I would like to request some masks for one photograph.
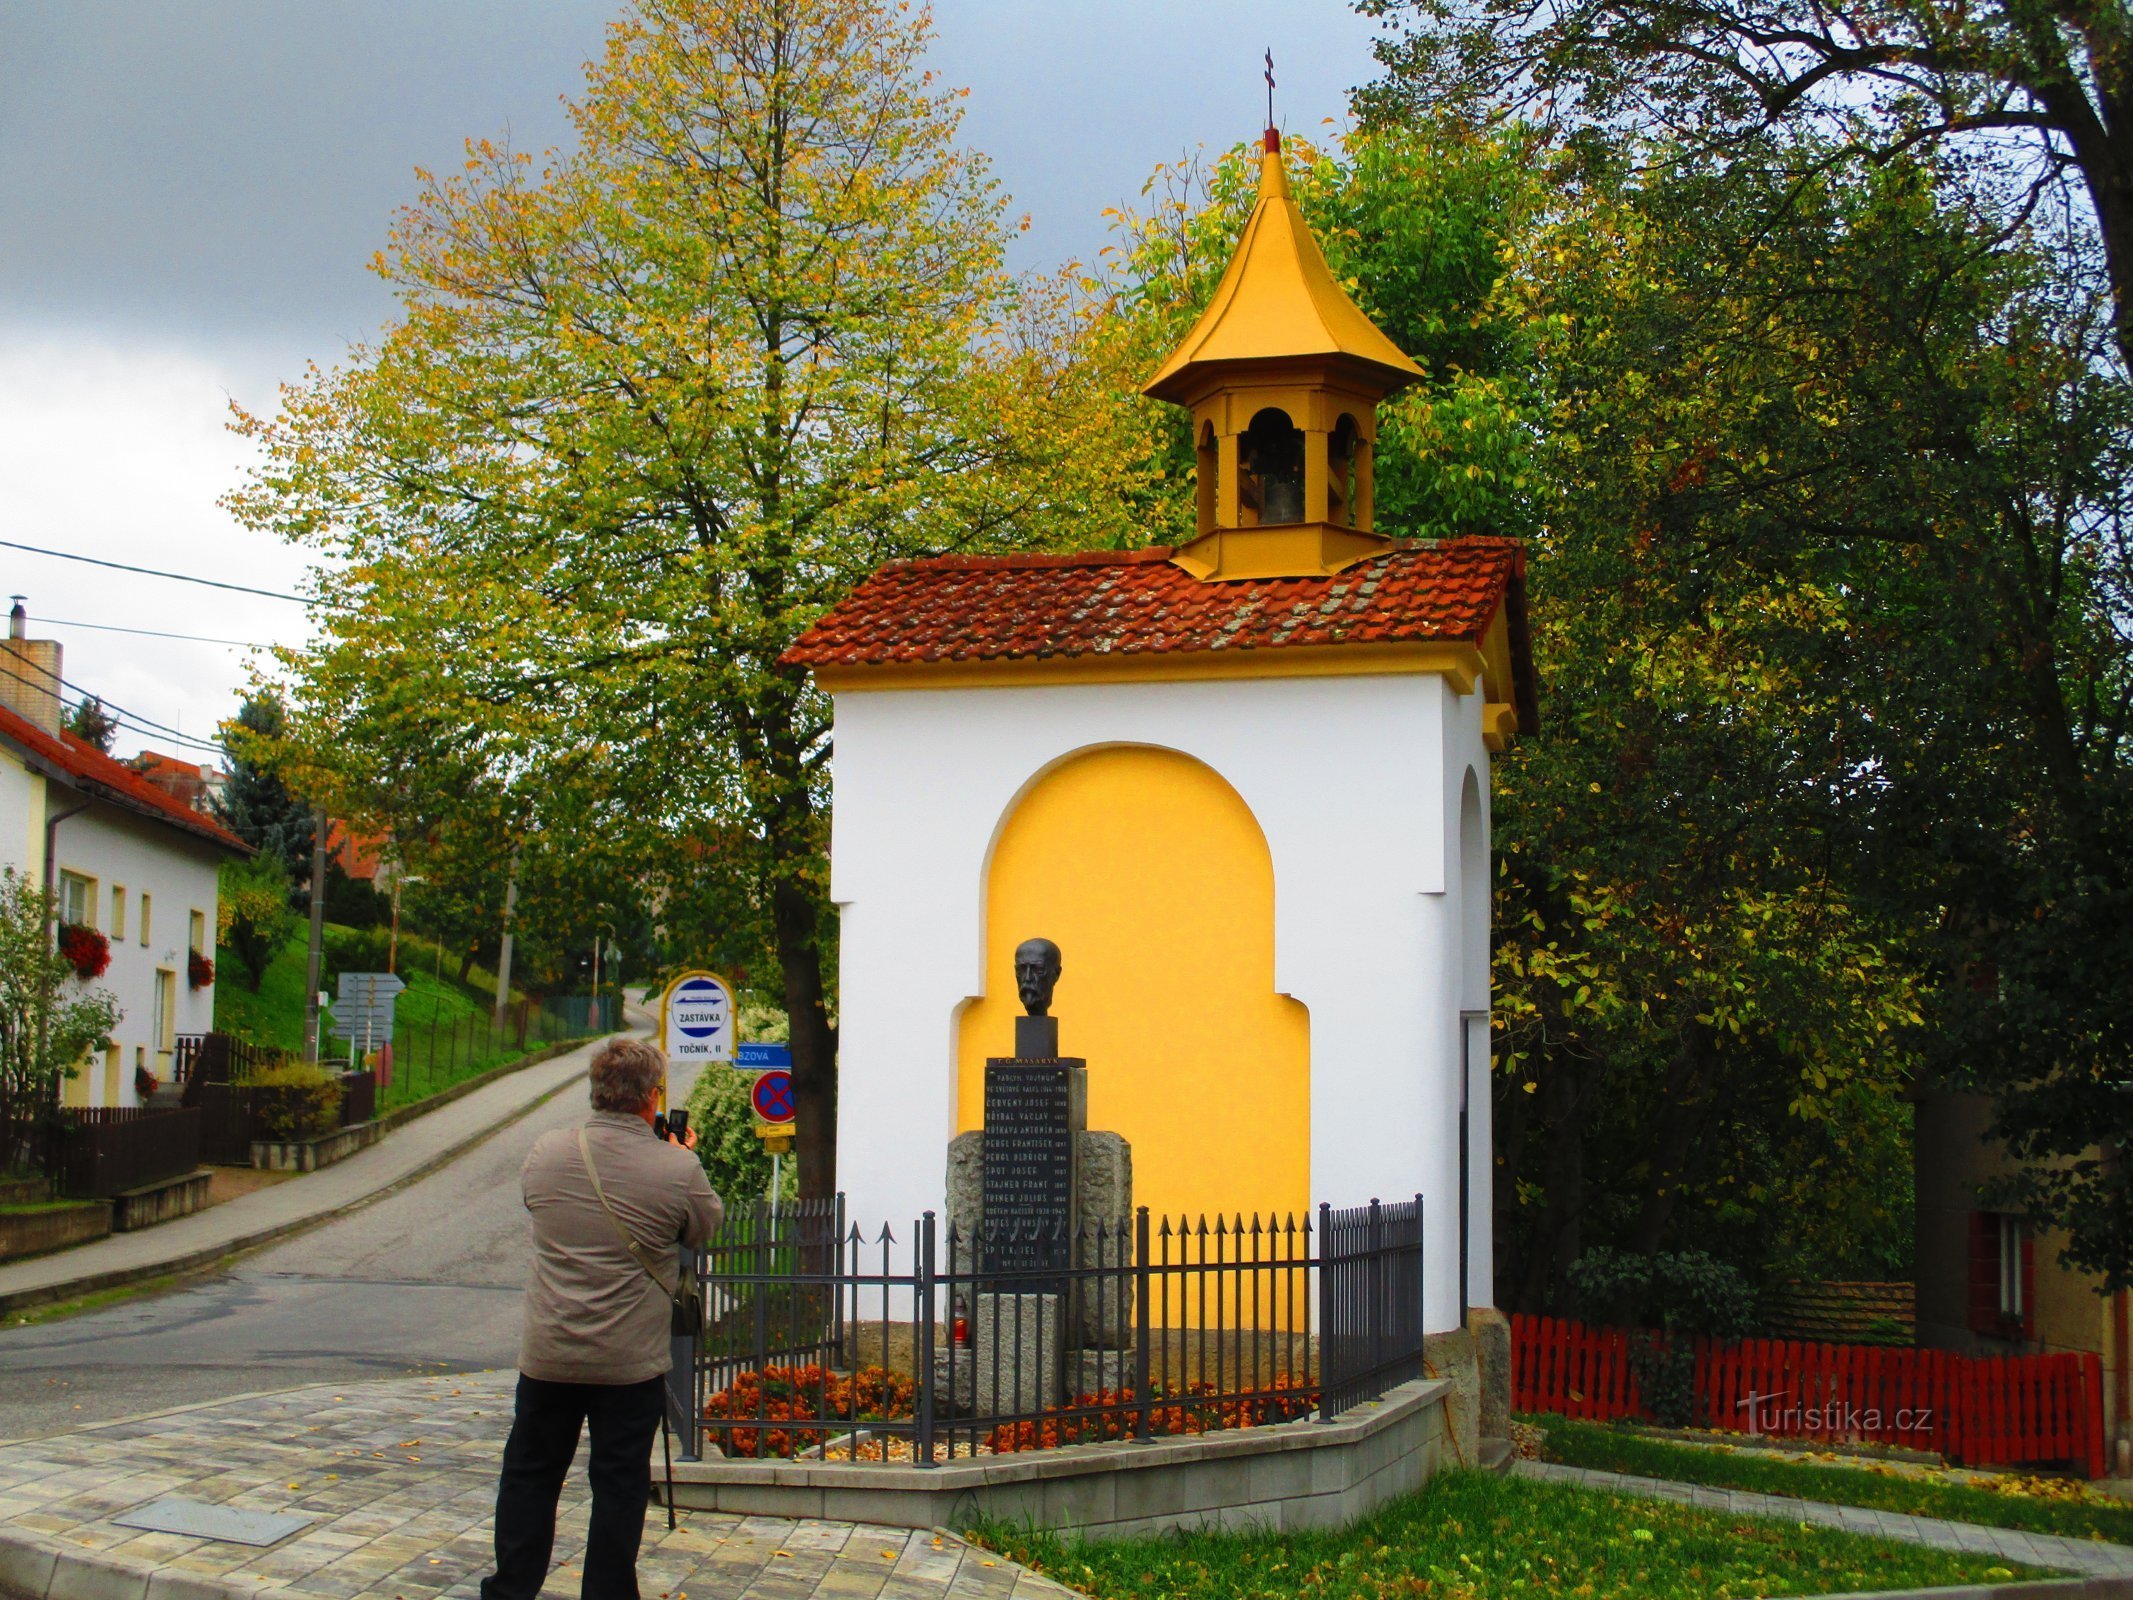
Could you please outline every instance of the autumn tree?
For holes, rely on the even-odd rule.
[[[365,762],[435,790],[474,772],[513,798],[513,829],[536,830],[553,804],[669,863],[714,830],[722,848],[695,859],[740,883],[733,902],[790,1016],[806,1191],[834,1189],[834,1030],[825,958],[827,701],[777,657],[800,630],[884,559],[1102,536],[1121,504],[1089,431],[1111,425],[1062,347],[1076,332],[1074,306],[1002,273],[1003,205],[980,158],[956,146],[958,99],[925,69],[928,16],[883,0],[643,0],[617,22],[570,112],[576,144],[542,159],[476,140],[459,171],[428,175],[377,263],[403,308],[379,344],[287,391],[278,418],[240,418],[263,463],[233,504],[241,518],[332,558],[318,580],[328,629],[317,650],[287,660],[302,711],[291,756],[324,772]]]

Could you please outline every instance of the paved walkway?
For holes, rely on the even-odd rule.
[[[192,1270],[347,1209],[430,1172],[551,1096],[584,1078],[592,1048],[589,1044],[557,1058],[516,1071],[398,1127],[374,1145],[333,1166],[148,1229],[119,1234],[69,1250],[0,1266],[0,1311],[160,1275]]]
[[[1994,1555],[2014,1562],[2076,1573],[2085,1577],[2133,1578],[2133,1547],[2076,1538],[1996,1528],[1885,1511],[1835,1505],[1749,1491],[1726,1489],[1521,1459],[1512,1466],[1515,1475],[1629,1495],[1672,1500],[1702,1508],[1817,1525],[1947,1550]]]
[[[59,1600],[248,1600],[264,1594],[312,1600],[470,1600],[488,1564],[496,1468],[509,1419],[513,1373],[314,1387],[223,1401],[0,1447],[0,1585]],[[1035,1600],[1074,1600],[1069,1590],[947,1535],[837,1523],[685,1512],[675,1533],[656,1509],[648,1519],[640,1576],[645,1600]],[[165,1496],[309,1518],[310,1524],[268,1549],[118,1526],[112,1519]],[[548,1595],[576,1597],[588,1499],[580,1470],[566,1492]]]

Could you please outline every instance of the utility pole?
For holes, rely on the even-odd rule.
[[[314,835],[310,892],[309,933],[305,1003],[304,1060],[315,1065],[321,1058],[319,988],[322,972],[327,850],[327,820],[323,811],[315,811],[313,818]]]
[[[519,848],[515,843],[511,860],[503,918],[503,928],[498,968],[495,1010],[495,1020],[499,1029],[505,1024],[509,1000],[513,947],[512,920],[518,888]]]

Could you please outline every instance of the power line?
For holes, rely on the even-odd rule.
[[[325,604],[312,598],[217,580],[127,564],[65,551],[33,546],[15,541],[0,539],[0,546],[56,558],[70,560],[133,573],[276,599],[307,606]]]
[[[203,752],[221,755],[223,747],[143,717],[69,681],[38,668],[38,672],[84,699],[93,699],[106,711],[115,714],[116,720],[138,732],[172,738]],[[51,683],[40,683],[0,663],[0,672],[20,683],[49,692]],[[66,704],[64,695],[59,695],[62,705]]]
[[[254,642],[158,630],[37,617],[28,619],[46,627],[68,627],[192,642],[200,642],[244,648],[270,648]]]

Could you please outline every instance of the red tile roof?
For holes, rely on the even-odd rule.
[[[189,807],[133,769],[101,752],[93,745],[68,732],[49,733],[12,711],[0,706],[0,738],[22,750],[35,764],[55,771],[94,797],[175,827],[234,851],[250,855],[252,849],[216,821]]]
[[[781,658],[786,664],[831,667],[1164,654],[1432,641],[1479,641],[1508,596],[1513,601],[1514,651],[1523,655],[1523,546],[1511,539],[1470,537],[1444,542],[1400,541],[1330,577],[1201,581],[1171,562],[1169,549],[1053,556],[949,557],[890,563],[802,634]]]

